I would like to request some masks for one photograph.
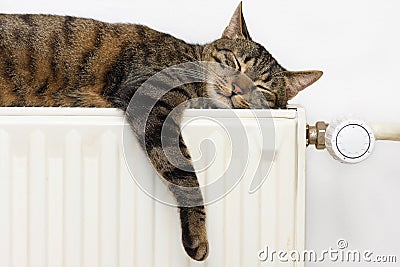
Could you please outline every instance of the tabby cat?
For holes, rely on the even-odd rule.
[[[0,14],[0,105],[8,107],[38,106],[118,108],[125,111],[129,122],[136,136],[146,140],[142,145],[156,171],[172,185],[177,185],[190,190],[181,190],[173,186],[169,187],[177,201],[181,223],[183,246],[190,257],[201,262],[208,256],[208,244],[206,232],[206,213],[195,172],[192,166],[189,152],[180,134],[180,123],[185,105],[173,116],[167,130],[179,137],[179,150],[172,153],[181,153],[184,157],[181,168],[171,163],[163,152],[161,141],[162,137],[161,129],[169,114],[174,108],[190,99],[205,97],[216,99],[230,108],[248,108],[252,106],[260,108],[284,108],[289,100],[300,91],[320,78],[323,72],[317,71],[290,72],[284,69],[262,46],[251,39],[243,17],[240,3],[221,38],[204,45],[189,44],[170,35],[156,31],[145,26],[128,24],[110,24],[88,19],[65,16],[41,15],[18,15]],[[158,72],[170,66],[193,61],[215,62],[235,68],[238,73],[246,74],[253,82],[249,83],[235,77],[225,77],[218,86],[209,86],[205,83],[185,84],[161,94],[161,99],[154,99],[158,89],[156,85],[150,90],[142,92],[141,100],[130,105],[130,100],[144,82]],[[141,117],[141,110],[154,100],[154,104],[145,123]],[[146,131],[140,131],[140,124]]]

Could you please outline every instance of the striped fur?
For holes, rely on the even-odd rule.
[[[245,25],[240,4],[222,37],[214,42],[204,45],[188,44],[170,35],[153,30],[145,26],[129,24],[112,24],[86,19],[64,16],[40,15],[0,15],[0,106],[116,107],[125,111],[133,131],[139,139],[145,140],[142,145],[155,169],[166,181],[170,182],[170,189],[175,196],[178,203],[182,229],[182,242],[187,253],[195,260],[204,260],[208,254],[208,244],[205,223],[206,215],[198,182],[191,161],[190,154],[180,134],[180,125],[183,111],[188,105],[175,109],[179,105],[197,97],[210,97],[234,108],[274,108],[285,107],[287,100],[318,79],[322,73],[317,71],[299,72],[288,72],[260,45],[252,41]],[[156,101],[154,96],[160,89],[155,85],[141,95],[140,101],[128,104],[141,85],[159,71],[174,65],[194,61],[207,61],[216,62],[233,67],[237,72],[246,74],[252,81],[244,79],[239,75],[228,77],[220,77],[220,82],[215,85],[200,83],[183,85],[173,89]],[[145,122],[143,115],[147,109],[151,112]],[[178,162],[169,162],[172,157]],[[189,203],[198,203],[195,207]],[[182,189],[172,185],[180,185]],[[151,102],[156,102],[153,108]]]

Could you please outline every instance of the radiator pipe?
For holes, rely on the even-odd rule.
[[[385,140],[396,141],[400,141],[400,123],[381,123],[377,122],[379,123],[370,123],[370,125],[374,133],[376,141],[377,140]]]

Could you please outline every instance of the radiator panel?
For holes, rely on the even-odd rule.
[[[304,112],[300,109],[277,111],[260,115],[260,121],[273,121],[276,145],[272,153],[276,153],[269,175],[259,190],[252,194],[247,193],[253,176],[250,170],[235,188],[223,198],[207,206],[207,227],[210,244],[210,257],[203,263],[194,262],[187,257],[181,245],[178,215],[176,208],[167,206],[151,198],[148,194],[166,191],[133,138],[132,144],[123,145],[123,117],[119,111],[107,109],[41,109],[35,108],[13,109],[0,108],[0,266],[29,267],[58,266],[70,267],[86,266],[302,266],[302,263],[260,262],[257,257],[258,251],[266,245],[274,249],[304,249],[304,155],[305,141],[302,137],[305,124]],[[211,167],[198,175],[202,184],[207,184],[226,169],[227,145],[222,138],[215,147],[218,156]],[[197,121],[184,128],[184,136],[193,155],[199,144],[199,133],[212,133],[219,138],[218,129],[204,121]],[[147,178],[154,191],[145,193],[134,181],[124,160],[133,162],[140,170],[140,175]],[[256,127],[246,113],[240,113],[247,128]],[[255,141],[250,144],[250,153],[259,153],[259,144]],[[236,123],[231,117],[223,118],[219,112],[216,116],[224,123]],[[239,170],[230,168],[222,179],[227,179]],[[238,167],[247,159],[233,158],[234,166]],[[196,116],[198,111],[188,111],[186,120]],[[124,157],[124,148],[133,151],[132,156]],[[205,199],[212,193],[204,190]],[[212,154],[201,155],[212,158]]]

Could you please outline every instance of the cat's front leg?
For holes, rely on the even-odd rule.
[[[200,261],[204,260],[208,255],[208,245],[205,222],[206,216],[204,206],[199,206],[197,207],[181,207],[179,213],[180,211],[180,216],[182,231],[182,242],[187,253],[194,259]]]
[[[206,216],[203,199],[202,195],[194,168],[192,164],[190,154],[185,144],[180,132],[180,124],[183,114],[184,107],[176,109],[177,101],[181,95],[177,90],[166,95],[159,100],[151,107],[143,100],[150,99],[146,96],[141,98],[143,101],[134,102],[127,110],[128,120],[140,143],[145,150],[150,161],[154,168],[160,175],[172,193],[176,200],[180,215],[182,234],[182,243],[187,254],[192,258],[199,261],[204,260],[208,254],[208,244],[206,230]],[[181,99],[180,103],[185,102]]]
[[[208,243],[206,229],[206,212],[203,203],[203,199],[195,171],[192,165],[189,152],[179,132],[176,128],[179,144],[173,144],[174,142],[163,137],[151,134],[145,135],[154,141],[154,138],[167,139],[162,142],[165,147],[154,147],[148,144],[146,150],[148,151],[150,161],[157,171],[165,181],[177,202],[180,216],[182,235],[182,243],[187,254],[192,258],[199,261],[204,260],[208,255]],[[150,143],[159,143],[157,141]]]

